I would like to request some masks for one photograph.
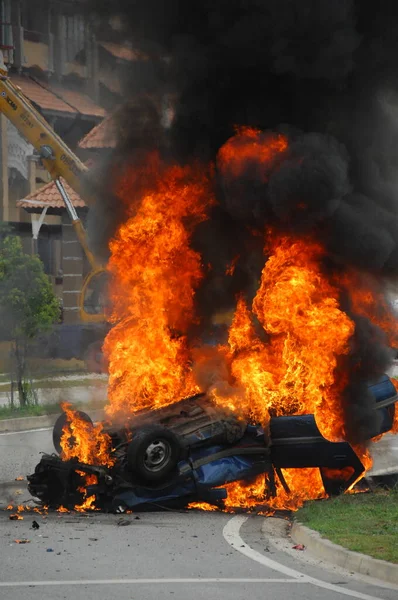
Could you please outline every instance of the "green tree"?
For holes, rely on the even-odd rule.
[[[52,289],[51,283],[44,271],[42,261],[36,256],[27,255],[23,251],[21,241],[17,236],[9,235],[0,239],[0,328],[4,337],[12,341],[17,386],[20,406],[25,406],[28,402],[27,367],[27,355],[29,345],[39,333],[50,329],[53,323],[59,319],[60,313],[59,303]]]

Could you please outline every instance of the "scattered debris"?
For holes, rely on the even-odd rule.
[[[32,529],[35,529],[36,530],[40,528],[40,526],[35,519],[32,523]]]
[[[24,481],[25,478],[23,476],[19,476],[15,478],[15,481]]]
[[[298,544],[292,547],[292,548],[299,551],[303,551],[305,550],[305,546],[302,544]]]
[[[120,519],[117,521],[117,525],[120,526],[126,526],[130,525],[130,521],[126,519]]]
[[[12,513],[14,514],[10,514],[9,517],[10,520],[23,520],[24,518],[24,517],[17,513]]]
[[[51,553],[49,552],[53,552],[55,551],[51,548],[47,548],[46,551],[46,552]]]
[[[14,542],[18,544],[25,544],[30,543],[30,540],[26,539],[15,539]]]
[[[23,493],[23,491],[21,490],[17,490],[13,493],[15,493],[15,495],[22,495]]]

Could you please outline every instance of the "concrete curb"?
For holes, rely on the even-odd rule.
[[[344,568],[348,570],[390,583],[394,584],[398,584],[398,565],[364,555],[357,552],[350,551],[321,537],[319,533],[310,529],[298,522],[294,522],[291,531],[291,538],[297,544],[303,544],[308,550],[312,554],[319,558]]]
[[[31,430],[45,428],[52,428],[60,413],[33,417],[24,417],[0,420],[0,433],[21,432],[27,430]],[[98,421],[103,419],[104,413],[103,409],[90,411],[88,408],[88,412],[93,421]]]

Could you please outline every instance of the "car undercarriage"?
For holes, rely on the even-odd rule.
[[[326,495],[334,495],[345,491],[356,482],[365,471],[365,467],[351,445],[347,441],[330,442],[321,435],[313,415],[273,416],[266,431],[259,425],[250,424],[228,411],[219,408],[203,393],[166,407],[151,411],[141,411],[123,425],[104,422],[104,430],[112,439],[112,464],[108,466],[83,463],[75,458],[67,460],[62,456],[61,439],[68,419],[63,412],[54,427],[53,436],[55,448],[60,454],[44,455],[32,475],[28,476],[30,493],[52,509],[63,507],[69,509],[84,505],[85,498],[92,498],[95,508],[106,512],[122,509],[149,509],[153,507],[184,507],[193,502],[205,502],[221,508],[228,494],[224,486],[232,482],[243,481],[247,483],[264,474],[264,499],[274,497],[279,486],[289,493],[289,487],[284,476],[285,469],[318,468],[320,473]],[[386,375],[368,386],[375,400],[374,407],[379,413],[379,425],[373,436],[379,435],[391,429],[394,418],[397,395],[391,380]],[[87,415],[80,413],[81,418],[91,423]]]

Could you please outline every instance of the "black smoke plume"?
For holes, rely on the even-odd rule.
[[[398,4],[392,0],[380,0],[378,4],[350,0],[204,0],[197,3],[184,0],[95,0],[93,10],[105,17],[118,14],[124,26],[123,36],[158,64],[151,77],[135,78],[129,93],[143,99],[155,91],[174,96],[174,119],[169,129],[162,128],[159,110],[137,112],[120,127],[124,133],[104,175],[104,182],[110,183],[115,165],[136,159],[150,147],[157,146],[166,160],[184,163],[194,158],[215,162],[219,148],[234,134],[234,125],[252,126],[267,132],[282,132],[290,139],[288,153],[265,174],[260,165],[249,164],[238,180],[217,165],[218,204],[209,220],[197,229],[192,243],[211,267],[196,298],[204,323],[209,324],[214,313],[233,306],[237,291],[253,296],[253,282],[258,281],[264,257],[253,231],[264,231],[265,224],[296,233],[311,231],[328,248],[328,268],[331,272],[350,267],[369,272],[378,282],[392,281],[398,276],[398,220],[396,216],[398,181],[398,72],[395,64],[398,53]],[[357,431],[362,440],[372,428],[371,401],[361,392],[362,380],[378,376],[388,367],[391,356],[386,339],[381,330],[346,307],[356,324],[352,360],[356,374],[345,393],[351,432]],[[97,246],[104,248],[124,214],[109,208],[109,185],[104,185],[105,191],[94,216],[94,229],[104,235],[96,237]],[[233,277],[225,275],[227,265],[239,255]]]

